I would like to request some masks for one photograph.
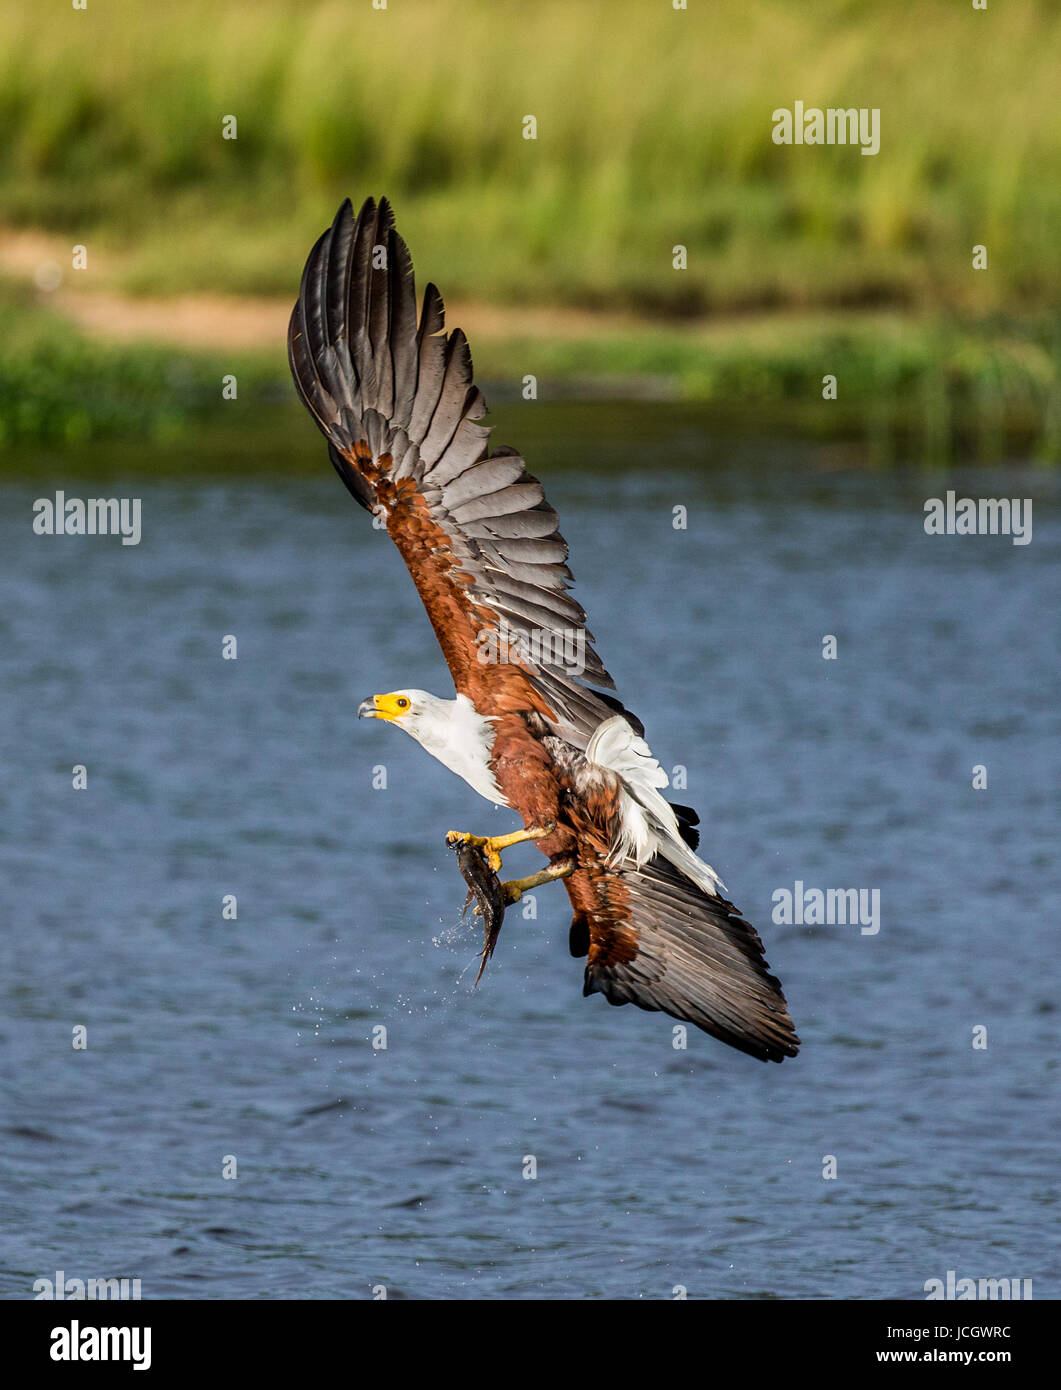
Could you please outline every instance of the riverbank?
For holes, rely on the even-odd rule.
[[[3,220],[0,238],[0,450],[50,443],[187,437],[234,415],[292,402],[282,343],[303,257],[342,197],[389,196],[419,273],[445,288],[451,325],[466,329],[489,400],[521,399],[532,376],[540,399],[702,401],[744,433],[762,428],[855,444],[867,460],[1030,457],[1055,462],[1061,453],[1061,199],[1061,128],[1050,120],[1061,13],[1038,0],[1015,0],[987,11],[924,0],[913,24],[902,0],[829,0],[796,9],[780,0],[681,9],[637,0],[544,0],[513,15],[487,0],[407,0],[383,10],[322,0],[266,0],[249,10],[192,0],[166,9],[120,0],[82,12],[37,12],[0,0]],[[775,113],[797,106],[864,110],[880,127],[874,146],[778,144]],[[238,378],[238,402],[220,394],[226,375]]]
[[[884,462],[901,453],[941,462],[954,453],[992,462],[1014,453],[1056,464],[1061,453],[1058,347],[1061,333],[1047,321],[914,319],[887,311],[750,314],[672,322],[569,309],[545,312],[455,302],[448,321],[466,328],[488,401],[564,398],[706,402],[741,430],[767,428],[810,438],[861,443],[868,461]],[[127,438],[148,442],[185,438],[241,415],[293,403],[284,350],[289,301],[202,295],[142,300],[107,291],[40,290],[24,279],[0,282],[5,331],[0,346],[0,466],[26,447]]]
[[[821,0],[809,7],[771,0],[675,9],[663,0],[542,0],[518,10],[486,0],[406,0],[382,10],[318,0],[267,0],[248,8],[191,0],[166,8],[119,0],[79,13],[0,0],[0,88],[5,137],[0,150],[4,222],[53,233],[90,248],[90,273],[125,294],[230,293],[284,297],[307,249],[342,197],[389,196],[420,271],[456,298],[694,318],[760,311],[893,307],[904,312],[1023,313],[1060,299],[1061,130],[1052,119],[1061,12],[1040,0],[1012,0],[982,13],[948,0],[923,0],[913,17],[905,0]],[[849,145],[791,147],[774,142],[775,110],[795,104],[879,111],[880,150],[867,157]],[[975,245],[988,247],[988,270],[972,269]]]

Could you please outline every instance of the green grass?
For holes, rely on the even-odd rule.
[[[748,424],[767,420],[823,437],[858,437],[880,458],[907,440],[934,457],[957,447],[988,459],[1015,447],[1055,461],[1060,451],[1061,123],[1053,119],[1061,9],[1053,0],[1006,0],[978,13],[964,0],[727,0],[677,11],[665,0],[391,0],[386,11],[346,0],[184,0],[178,5],[92,0],[85,11],[0,0],[0,219],[90,247],[83,286],[162,296],[195,290],[294,295],[306,250],[343,195],[389,194],[423,282],[434,278],[451,299],[596,308],[634,311],[633,326],[505,338],[473,342],[480,375],[510,387],[532,371],[548,392],[585,388],[612,398],[634,390],[706,403]],[[288,396],[280,343],[254,356],[89,343],[26,295],[0,287],[0,447],[127,438],[169,441]],[[881,108],[881,152],[772,144],[772,110],[795,103]],[[240,402],[220,402],[220,377],[239,373]],[[839,400],[822,402],[821,377],[839,376]],[[988,270],[972,270],[972,246],[988,246]],[[238,140],[221,139],[223,116],[237,116]],[[538,140],[521,138],[524,115],[537,117]],[[688,269],[672,268],[674,245],[688,247]]]
[[[93,440],[128,438],[146,444],[176,440],[217,419],[221,408],[246,411],[247,403],[286,396],[284,345],[278,344],[272,356],[192,353],[145,345],[116,346],[89,341],[59,316],[35,306],[28,291],[0,284],[0,311],[5,329],[0,341],[0,458],[20,445],[45,444],[77,447]],[[239,383],[236,403],[222,400],[222,377],[236,372]]]
[[[881,462],[902,454],[942,463],[954,452],[991,462],[1015,450],[1055,464],[1061,455],[1061,391],[1057,369],[1060,328],[987,322],[973,327],[931,320],[916,324],[895,314],[779,317],[714,327],[709,331],[658,327],[584,338],[488,339],[475,345],[477,374],[493,403],[518,400],[525,373],[539,377],[539,398],[550,402],[571,395],[618,400],[642,397],[709,405],[718,421],[745,431],[796,431],[805,437],[861,441],[866,457]],[[0,339],[0,467],[17,472],[40,444],[69,451],[112,440],[144,445],[188,444],[184,467],[193,472],[196,439],[225,430],[240,471],[264,464],[258,447],[266,434],[294,449],[312,433],[289,383],[282,342],[260,353],[214,353],[89,341],[61,317],[34,304],[29,291],[0,284],[0,304],[6,331]],[[838,400],[822,399],[822,377],[828,372],[838,377]],[[222,399],[222,378],[232,372],[239,381],[236,401]]]
[[[5,0],[0,3],[0,173],[5,220],[43,226],[106,250],[112,284],[153,293],[198,288],[291,293],[307,246],[343,195],[389,194],[421,268],[453,295],[630,307],[681,316],[728,309],[886,305],[972,314],[1023,312],[1057,300],[1061,277],[1061,126],[1054,118],[1061,10],[1052,0],[1009,0],[978,13],[964,0],[838,0],[733,0],[674,11],[667,0],[393,0],[386,12],[337,0],[259,0],[252,6],[193,0],[169,7],[130,0],[93,0],[85,11]],[[868,159],[851,148],[776,147],[770,139],[772,109],[794,103],[881,107],[882,152]],[[971,270],[971,248],[989,246],[989,270]],[[239,140],[221,140],[222,116],[237,115]],[[689,269],[671,269],[671,247],[688,246]],[[538,117],[538,140],[521,138],[526,113]]]
[[[515,381],[530,361],[545,380],[558,384],[574,379],[589,393],[623,395],[623,379],[649,393],[668,390],[679,400],[708,403],[746,429],[791,429],[819,439],[863,439],[874,458],[887,459],[903,447],[940,461],[957,451],[984,461],[996,460],[1009,450],[1029,451],[1043,461],[1061,462],[1061,325],[1032,327],[991,320],[974,325],[938,320],[913,321],[894,315],[852,315],[771,319],[746,326],[736,323],[725,335],[679,335],[664,328],[645,329],[627,338],[492,343],[488,358],[491,372]],[[837,376],[837,400],[827,402],[822,395],[825,374]]]

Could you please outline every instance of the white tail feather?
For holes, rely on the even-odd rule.
[[[661,794],[661,789],[669,786],[669,779],[644,740],[638,736],[623,715],[616,715],[600,724],[590,739],[586,752],[587,760],[616,773],[623,787],[621,828],[610,857],[614,861],[629,857],[640,867],[658,853],[709,893],[716,894],[726,887],[715,871],[695,854],[683,840],[674,810]]]

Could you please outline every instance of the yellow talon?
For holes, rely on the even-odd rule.
[[[517,902],[522,898],[524,891],[552,881],[568,877],[574,872],[576,865],[572,859],[555,864],[551,864],[537,873],[522,879],[502,882],[501,886],[507,905]]]
[[[555,829],[555,824],[551,822],[545,826],[519,830],[505,835],[493,837],[479,837],[467,832],[448,831],[445,838],[448,846],[463,842],[479,848],[490,867],[495,873],[501,870],[502,862],[499,851],[521,842],[542,838],[552,833]]]
[[[479,837],[467,832],[449,831],[446,836],[446,843],[452,846],[460,842],[464,842],[479,848],[490,867],[495,872],[499,871],[502,866],[501,857],[494,846],[494,842],[488,837]]]

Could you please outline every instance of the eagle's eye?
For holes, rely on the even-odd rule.
[[[397,708],[404,710],[409,708],[410,702],[406,697],[398,697],[396,701]]]

